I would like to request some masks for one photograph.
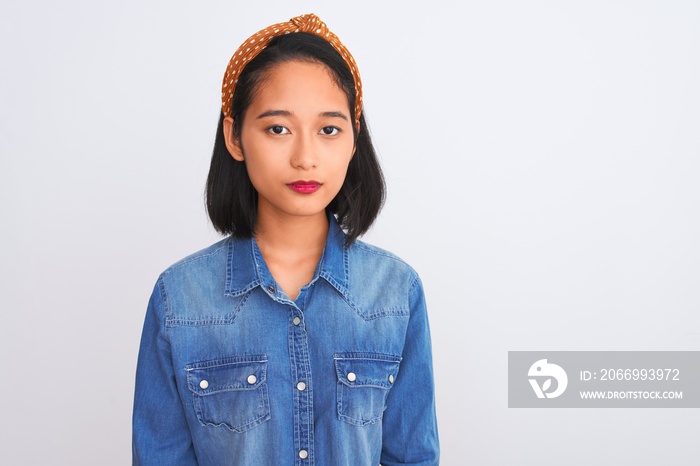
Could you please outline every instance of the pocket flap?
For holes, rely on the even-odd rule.
[[[398,374],[401,357],[393,355],[377,353],[338,353],[334,355],[336,373],[339,381],[349,387],[373,387],[389,389],[395,381]]]
[[[239,357],[232,357],[187,364],[185,368],[187,375],[188,386],[191,391],[199,395],[208,395],[221,392],[245,390],[252,390],[257,388],[266,381],[267,361],[266,356],[243,356]]]

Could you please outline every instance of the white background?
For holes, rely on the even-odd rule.
[[[3,465],[121,465],[130,463],[130,426],[136,356],[146,303],[159,272],[176,260],[217,240],[204,211],[203,190],[219,112],[219,86],[228,58],[246,37],[267,25],[315,11],[355,55],[365,84],[365,109],[388,181],[389,199],[377,225],[365,239],[400,255],[420,272],[426,288],[433,336],[443,465],[698,464],[700,424],[696,409],[507,409],[507,351],[512,350],[700,350],[700,3],[693,1],[433,1],[414,6],[404,2],[77,1],[2,1],[0,9],[0,345],[2,418],[0,444]]]

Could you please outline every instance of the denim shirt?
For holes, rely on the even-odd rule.
[[[422,284],[416,272],[393,254],[357,240],[347,248],[344,234],[332,217],[327,242],[312,280],[292,302],[274,280],[254,240],[229,237],[172,265],[159,276],[149,303],[139,350],[133,419],[133,462],[140,465],[372,466],[415,465],[438,465],[439,453],[429,330]]]

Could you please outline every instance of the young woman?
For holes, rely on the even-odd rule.
[[[213,224],[227,238],[176,263],[160,274],[149,303],[139,352],[133,422],[133,464],[196,465],[316,466],[437,465],[439,457],[430,338],[422,285],[416,271],[391,253],[356,240],[373,223],[384,199],[384,183],[362,112],[362,91],[359,73],[351,54],[315,15],[304,15],[259,31],[245,42],[231,58],[222,86],[222,109],[207,185],[207,208]]]

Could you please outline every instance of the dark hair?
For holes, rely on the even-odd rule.
[[[331,71],[337,83],[347,96],[350,114],[354,116],[355,100],[354,81],[349,69],[341,56],[326,40],[311,34],[298,32],[274,38],[267,47],[244,68],[238,79],[232,102],[233,132],[235,137],[240,137],[244,116],[267,72],[276,64],[298,60],[324,64]],[[206,205],[209,216],[215,229],[223,234],[231,234],[237,237],[251,237],[257,218],[257,193],[250,180],[244,163],[234,160],[225,146],[222,112],[219,120],[206,188]],[[379,213],[385,198],[385,182],[366,124],[363,111],[360,117],[360,130],[353,125],[356,151],[350,162],[344,182],[339,192],[327,207],[327,212],[337,216],[340,225],[347,233],[346,242],[350,244],[369,229]]]

